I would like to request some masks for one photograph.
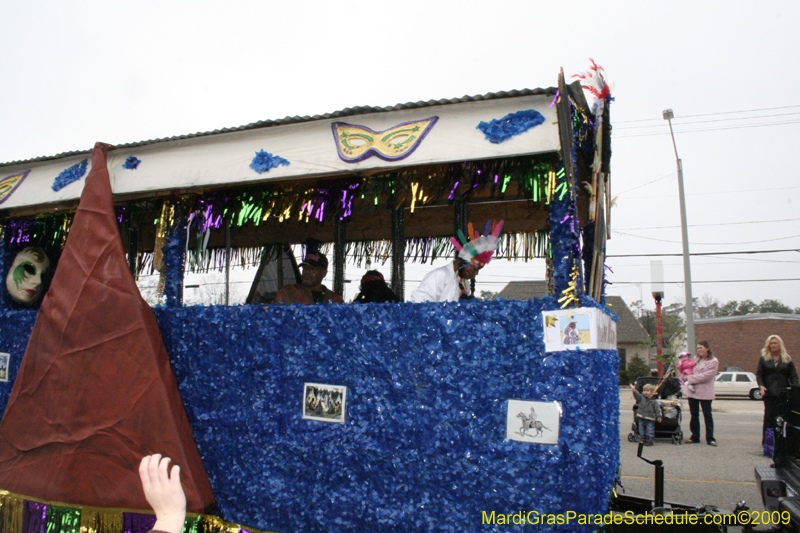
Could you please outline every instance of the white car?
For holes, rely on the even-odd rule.
[[[757,383],[756,377],[752,372],[726,371],[718,374],[715,379],[715,394],[718,396],[746,396],[753,400],[762,400],[762,395],[760,389]]]

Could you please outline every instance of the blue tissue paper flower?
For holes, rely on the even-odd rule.
[[[545,118],[536,110],[530,109],[509,114],[500,119],[494,119],[488,123],[483,121],[477,126],[485,135],[486,139],[494,143],[500,143],[513,136],[521,134],[543,123]]]
[[[291,163],[282,157],[274,155],[263,150],[257,152],[250,165],[252,169],[259,173],[263,173],[268,171],[271,169],[281,165],[287,166]]]
[[[88,164],[88,159],[85,159],[66,169],[59,174],[54,181],[51,190],[58,191],[73,182],[78,180],[86,173]]]
[[[132,155],[127,158],[122,166],[122,167],[126,169],[135,170],[141,162],[141,160]]]

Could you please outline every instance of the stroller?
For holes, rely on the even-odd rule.
[[[682,395],[680,379],[671,375],[674,369],[670,369],[664,378],[650,377],[641,377],[636,380],[635,385],[637,392],[641,393],[645,384],[653,384],[656,388],[656,397],[663,413],[662,422],[655,422],[655,438],[671,438],[673,444],[682,444],[683,434],[681,427],[682,415]],[[640,438],[636,416],[637,405],[633,405],[633,421],[628,439],[629,442],[639,442]]]

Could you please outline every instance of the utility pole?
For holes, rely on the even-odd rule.
[[[686,302],[685,306],[687,337],[687,351],[693,352],[695,347],[694,322],[694,313],[692,291],[691,272],[689,248],[686,207],[685,199],[683,175],[682,162],[678,155],[674,134],[671,121],[674,117],[672,109],[663,110],[663,118],[668,121],[677,163],[681,219],[683,254],[685,297]]]

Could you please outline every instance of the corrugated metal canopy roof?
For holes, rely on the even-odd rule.
[[[503,91],[472,96],[466,95],[460,98],[433,100],[403,103],[385,107],[358,106],[320,115],[287,117],[280,119],[259,121],[238,127],[224,128],[206,132],[202,132],[114,145],[111,149],[130,148],[171,141],[195,138],[235,132],[322,120],[374,113],[381,113],[443,105],[535,95],[556,94],[557,88],[544,88]],[[52,160],[77,155],[90,154],[92,149],[64,152],[59,154],[0,163],[0,168],[12,165]]]

